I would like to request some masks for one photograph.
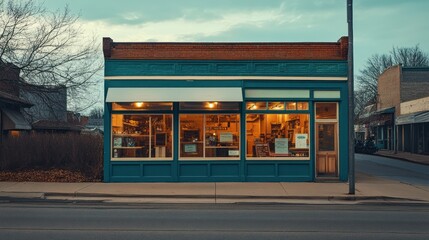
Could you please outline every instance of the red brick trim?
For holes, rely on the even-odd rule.
[[[103,50],[105,58],[114,59],[133,59],[156,60],[347,60],[348,41],[346,37],[342,37],[338,42],[322,43],[318,42],[310,43],[212,43],[180,43],[174,42],[170,43],[162,42],[141,42],[137,43],[115,42],[109,38],[103,38]]]

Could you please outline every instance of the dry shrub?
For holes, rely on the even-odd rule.
[[[0,145],[0,170],[7,171],[19,171],[33,169],[45,170],[54,169],[65,169],[79,172],[89,179],[98,180],[102,178],[103,160],[103,137],[99,135],[82,135],[74,133],[61,134],[57,133],[34,133],[13,137],[4,138]]]

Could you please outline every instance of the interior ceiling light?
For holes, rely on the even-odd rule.
[[[213,108],[219,103],[217,102],[208,102],[207,107],[209,108]]]
[[[135,102],[134,105],[139,108],[143,107],[143,102]]]

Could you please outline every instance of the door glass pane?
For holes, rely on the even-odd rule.
[[[319,151],[335,151],[335,124],[319,124],[317,129],[318,133],[318,141]]]

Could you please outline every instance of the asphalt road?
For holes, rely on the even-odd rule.
[[[33,204],[0,204],[0,239],[30,239],[34,240],[43,239],[104,239],[166,239],[170,240],[193,239],[341,239],[387,239],[391,240],[398,239],[429,239],[429,206],[371,206],[361,205],[345,206],[301,205],[297,206],[285,205],[173,205],[109,206],[55,205]]]
[[[405,161],[401,160],[377,156],[375,155],[355,154],[356,167],[356,171],[359,172],[388,179],[394,180],[413,185],[429,186],[429,166]]]

